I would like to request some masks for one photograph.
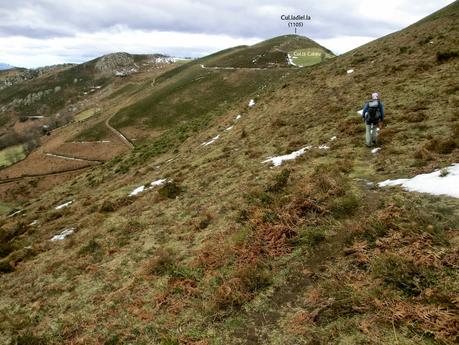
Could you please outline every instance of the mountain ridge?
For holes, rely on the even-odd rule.
[[[15,67],[6,63],[1,63],[0,61],[0,70],[6,70],[15,68]]]

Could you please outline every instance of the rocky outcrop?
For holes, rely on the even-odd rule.
[[[58,64],[60,65],[55,65],[37,68],[35,69],[18,69],[9,71],[5,76],[0,75],[0,90],[4,89],[10,86],[29,80],[36,78],[53,71],[68,68],[76,65],[74,64]]]
[[[95,66],[95,69],[98,74],[107,75],[112,75],[123,76],[137,72],[138,66],[135,64],[134,59],[129,53],[115,53],[106,55],[98,59]]]
[[[26,105],[26,106],[41,100],[44,97],[49,95],[54,92],[54,93],[58,93],[62,90],[62,86],[57,86],[53,89],[49,89],[28,94],[25,98],[19,99],[14,99],[11,105],[15,106],[20,105]]]

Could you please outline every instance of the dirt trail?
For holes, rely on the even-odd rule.
[[[283,309],[290,308],[300,301],[304,295],[305,290],[309,289],[320,277],[322,271],[326,268],[326,264],[345,254],[344,251],[349,234],[345,231],[338,231],[335,235],[318,245],[304,260],[304,272],[298,272],[291,274],[286,284],[282,286],[276,287],[270,299],[270,308],[266,311],[249,311],[244,313],[247,320],[243,325],[233,332],[233,336],[238,340],[238,344],[251,345],[260,345],[269,344],[270,340],[265,332],[269,328],[270,330],[281,327],[278,323],[283,316]],[[370,186],[364,182],[361,185],[362,191],[366,191],[365,201],[365,207],[370,211],[378,208],[379,200],[378,193]],[[328,306],[324,306],[316,309],[317,313]]]
[[[263,312],[257,311],[246,312],[247,322],[233,333],[234,337],[240,341],[240,344],[249,345],[261,345],[268,344],[269,340],[267,336],[264,332],[267,328],[272,329],[279,327],[278,322],[282,317],[283,313],[282,309],[294,305],[301,299],[304,293],[318,278],[325,264],[340,254],[344,247],[345,232],[341,232],[319,245],[305,260],[304,266],[305,272],[299,272],[292,274],[285,285],[276,288],[270,300],[271,308],[267,311]]]
[[[73,156],[71,156],[60,154],[45,152],[43,152],[45,155],[57,158],[69,160],[85,162],[96,163],[103,163],[103,161],[97,160],[92,160],[80,158]]]
[[[257,67],[217,67],[219,66],[213,67],[209,67],[202,64],[199,66],[203,69],[210,70],[290,70],[294,68],[295,67],[263,67],[265,68]]]
[[[105,124],[110,130],[111,131],[128,147],[133,150],[134,146],[120,131],[119,131],[113,127],[109,124],[110,120],[113,118],[116,113],[115,113],[109,117],[105,122]]]
[[[40,174],[29,175],[25,175],[17,177],[4,179],[0,180],[0,184],[4,184],[17,182],[22,180],[25,179],[30,179],[44,177],[52,176],[61,175],[73,172],[80,171],[91,168],[99,164],[93,164],[87,166],[71,169],[56,172]]]

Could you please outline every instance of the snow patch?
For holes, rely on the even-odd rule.
[[[37,220],[35,220],[28,225],[30,226],[34,226],[38,224],[40,222]]]
[[[155,187],[155,186],[159,186],[166,182],[166,179],[160,179],[150,183],[149,185],[143,185],[134,189],[129,195],[130,197],[135,196],[147,190],[149,190]]]
[[[242,116],[239,114],[238,114],[235,119],[236,121],[240,119],[241,119]]]
[[[295,64],[293,60],[295,57],[292,57],[289,53],[288,55],[288,64],[293,66],[300,67],[299,65]]]
[[[358,111],[356,112],[361,116],[363,116],[363,109],[362,109]]]
[[[61,204],[55,207],[55,210],[59,210],[67,207],[71,205],[74,201],[73,200],[68,202],[67,202],[63,204]]]
[[[227,128],[226,127],[225,131],[229,131],[233,129],[234,127],[235,126],[231,126]]]
[[[248,107],[249,105],[249,109],[250,108],[254,107],[256,103],[255,103],[254,99],[251,99],[249,102]]]
[[[334,136],[330,138],[330,141],[333,141],[337,139],[337,138],[338,137]]]
[[[348,71],[347,69],[347,74],[351,74],[354,73],[354,69],[349,69]]]
[[[375,148],[371,150],[371,153],[375,154],[381,150],[381,148]]]
[[[61,241],[63,240],[68,236],[74,233],[75,229],[76,228],[72,228],[74,227],[63,230],[60,234],[59,232],[59,234],[52,237],[50,241]]]
[[[326,145],[321,145],[317,148],[326,150],[330,149],[330,147]]]
[[[299,150],[286,155],[278,156],[274,157],[270,157],[261,163],[266,163],[270,162],[275,166],[281,166],[284,161],[293,160],[299,157],[304,154],[307,150],[311,149],[311,146],[307,146]]]
[[[158,57],[155,59],[155,63],[158,64],[171,64],[177,61],[174,58],[170,57]]]
[[[217,140],[219,139],[220,135],[216,135],[218,136],[213,137],[210,141],[202,143],[201,146],[207,146],[213,143]]]
[[[14,217],[15,216],[25,211],[23,210],[19,210],[17,211],[16,211],[13,213],[9,215],[8,214],[8,218]]]
[[[385,180],[377,184],[380,187],[401,185],[405,190],[415,192],[427,193],[435,195],[445,195],[457,198],[459,198],[459,163],[456,163],[445,169],[446,175],[442,177],[442,170],[437,170],[431,173],[418,175],[410,179]]]
[[[145,190],[145,186],[141,186],[136,188],[128,195],[131,196],[135,196],[141,193]]]

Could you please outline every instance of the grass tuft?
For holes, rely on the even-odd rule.
[[[174,199],[179,195],[182,193],[182,188],[175,182],[171,181],[166,183],[157,191],[163,197],[167,198]]]

